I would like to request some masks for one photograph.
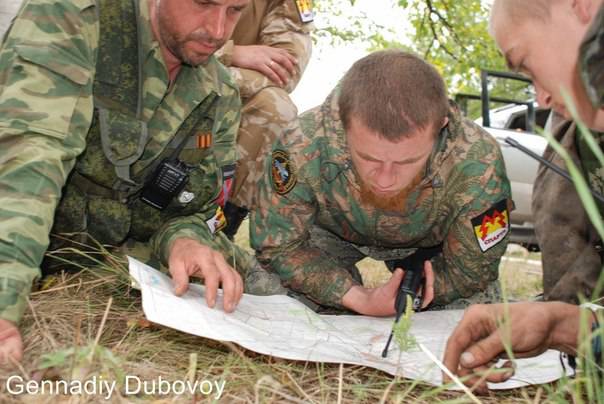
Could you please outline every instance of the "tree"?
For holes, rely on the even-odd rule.
[[[452,93],[480,93],[480,71],[484,69],[491,70],[507,70],[505,61],[488,32],[490,6],[483,0],[467,0],[463,1],[447,0],[399,0],[398,5],[410,10],[410,18],[414,31],[414,49],[440,70],[447,82]],[[533,98],[532,88],[522,83],[497,80],[490,85],[492,95],[525,100]]]
[[[450,94],[465,93],[480,94],[480,73],[481,69],[498,70],[507,70],[505,61],[488,32],[488,23],[490,7],[484,0],[394,0],[393,5],[407,9],[410,26],[410,45],[403,45],[403,39],[387,40],[385,27],[363,21],[362,16],[349,16],[348,22],[343,31],[335,24],[329,26],[329,34],[341,40],[350,41],[362,38],[368,42],[370,50],[382,49],[396,47],[410,49],[421,55],[438,69],[446,80]],[[503,80],[494,80],[490,87],[491,95],[524,100],[534,98],[531,88],[524,84]],[[319,0],[318,4],[324,12],[339,16],[356,1]],[[473,115],[479,114],[479,106],[477,102],[471,109]]]

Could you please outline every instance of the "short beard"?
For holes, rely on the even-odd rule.
[[[186,55],[185,48],[186,41],[201,41],[207,44],[215,46],[216,49],[220,49],[227,41],[218,41],[203,32],[195,31],[183,38],[178,33],[173,31],[170,27],[175,26],[168,16],[158,11],[159,15],[159,32],[164,44],[169,51],[181,61],[185,64],[195,67],[207,64],[210,57],[209,55],[200,60],[194,60]]]
[[[407,202],[409,196],[421,182],[423,178],[423,171],[421,171],[412,179],[411,183],[394,195],[390,197],[385,197],[377,195],[373,192],[370,186],[363,181],[357,176],[357,180],[360,185],[360,198],[362,203],[366,204],[378,209],[390,212],[401,212]]]

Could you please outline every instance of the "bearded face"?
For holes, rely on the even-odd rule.
[[[409,196],[421,182],[423,178],[423,172],[419,172],[408,185],[393,195],[385,195],[377,194],[373,191],[371,186],[365,182],[356,175],[357,181],[360,185],[360,198],[362,203],[378,209],[390,212],[400,212],[405,206]]]
[[[162,40],[165,46],[171,53],[185,64],[196,66],[202,65],[206,63],[211,55],[223,46],[226,42],[226,38],[215,38],[207,32],[201,27],[190,33],[184,33],[177,29],[178,25],[173,20],[169,14],[165,14],[159,13],[159,29]]]
[[[191,66],[198,66],[206,63],[212,54],[222,47],[231,36],[244,8],[249,4],[249,0],[217,0],[210,2],[206,2],[190,0],[150,0],[152,12],[152,23],[163,51],[170,53],[171,57]]]

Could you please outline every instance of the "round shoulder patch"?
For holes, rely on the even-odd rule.
[[[272,154],[271,167],[271,173],[273,186],[276,192],[281,195],[284,195],[291,191],[295,185],[297,180],[295,167],[287,152],[282,150],[274,150]]]

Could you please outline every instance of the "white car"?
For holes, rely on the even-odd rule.
[[[510,137],[541,157],[547,145],[546,139],[538,134],[521,130],[518,121],[525,118],[526,106],[514,105],[504,107],[491,111],[491,127],[484,128],[497,139],[502,151],[508,176],[511,183],[512,195],[515,205],[515,209],[510,215],[512,227],[510,238],[512,242],[521,244],[534,249],[538,248],[533,226],[532,199],[533,184],[536,178],[539,162],[521,151],[505,142],[506,137]],[[549,112],[545,110],[538,111],[537,122],[543,124]],[[482,117],[474,121],[482,125]]]

